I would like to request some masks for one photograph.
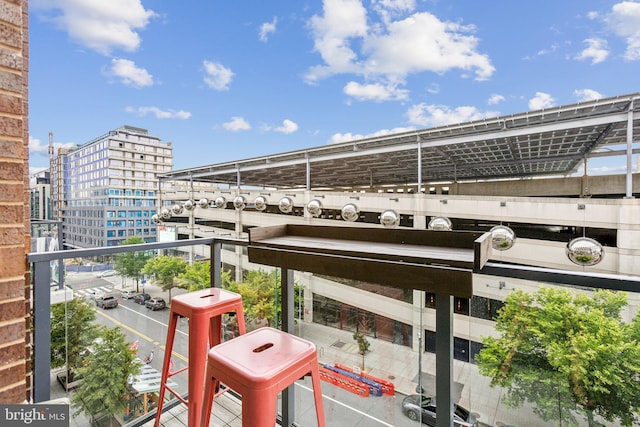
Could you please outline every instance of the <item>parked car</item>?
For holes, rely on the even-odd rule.
[[[165,308],[166,306],[164,299],[157,297],[156,297],[149,299],[145,304],[146,308],[153,310],[160,310]]]
[[[114,308],[118,306],[118,301],[114,295],[110,294],[106,294],[96,299],[96,305],[104,309],[109,308]]]
[[[144,293],[144,292],[135,296],[133,299],[134,302],[139,304],[144,305],[151,297],[148,293]]]
[[[113,270],[106,270],[97,274],[97,277],[106,277],[113,276],[117,273]]]
[[[436,398],[433,396],[415,395],[406,396],[402,402],[403,413],[413,421],[418,421],[422,412],[422,423],[431,426],[435,426],[436,420]],[[455,427],[474,427],[478,424],[476,417],[466,409],[456,404],[454,405],[453,422]]]
[[[125,299],[133,299],[137,294],[138,293],[133,290],[123,290],[121,293],[122,298]]]

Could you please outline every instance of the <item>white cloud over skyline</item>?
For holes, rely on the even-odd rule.
[[[152,106],[146,107],[129,107],[124,108],[126,112],[133,113],[139,116],[143,117],[147,115],[152,115],[159,119],[176,119],[185,120],[191,118],[191,113],[183,110],[163,110],[157,107]]]
[[[123,50],[129,52],[137,50],[141,42],[139,31],[143,30],[156,15],[152,10],[145,9],[140,0],[112,0],[106,1],[84,0],[33,0],[29,3],[34,9],[52,13],[48,17],[60,30],[65,31],[74,42],[93,50],[103,55],[110,55],[113,50]]]
[[[204,60],[203,64],[205,72],[204,82],[211,88],[215,90],[222,91],[228,90],[234,74],[231,70],[220,63]]]
[[[109,74],[121,80],[124,85],[130,86],[138,88],[153,86],[154,82],[153,76],[146,70],[137,66],[133,61],[125,59],[114,58],[111,62],[111,67],[109,71]]]

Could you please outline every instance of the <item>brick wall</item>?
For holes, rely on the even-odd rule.
[[[30,250],[28,158],[28,99],[27,95],[28,71],[28,0],[0,0],[0,314],[0,403],[20,403],[29,399],[31,377],[29,328],[30,324],[29,271],[25,256]]]

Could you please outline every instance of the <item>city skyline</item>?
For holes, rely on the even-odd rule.
[[[135,0],[71,2],[34,0],[30,1],[30,165],[33,171],[48,167],[48,132],[52,132],[55,147],[79,145],[125,124],[144,128],[174,146],[174,170],[312,147],[371,136],[470,121],[637,92],[634,77],[640,69],[640,6],[639,2],[597,1],[550,3],[548,7],[506,3],[495,9],[472,1],[452,4],[412,0],[331,0],[292,4],[282,1],[246,5],[229,2],[199,4],[197,9],[164,2]],[[624,158],[590,163],[592,173],[615,171],[626,163]]]

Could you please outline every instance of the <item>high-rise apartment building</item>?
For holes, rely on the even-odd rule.
[[[138,236],[149,242],[156,242],[156,227],[151,218],[156,212],[157,175],[172,170],[172,143],[161,141],[159,137],[150,135],[146,129],[129,126],[123,126],[69,151],[60,151],[51,159],[51,179],[54,216],[63,222],[63,245],[68,248],[116,246],[128,238]]]
[[[51,219],[51,190],[49,170],[44,170],[33,174],[30,178],[30,184],[29,188],[30,196],[30,218],[33,220],[47,220]]]

